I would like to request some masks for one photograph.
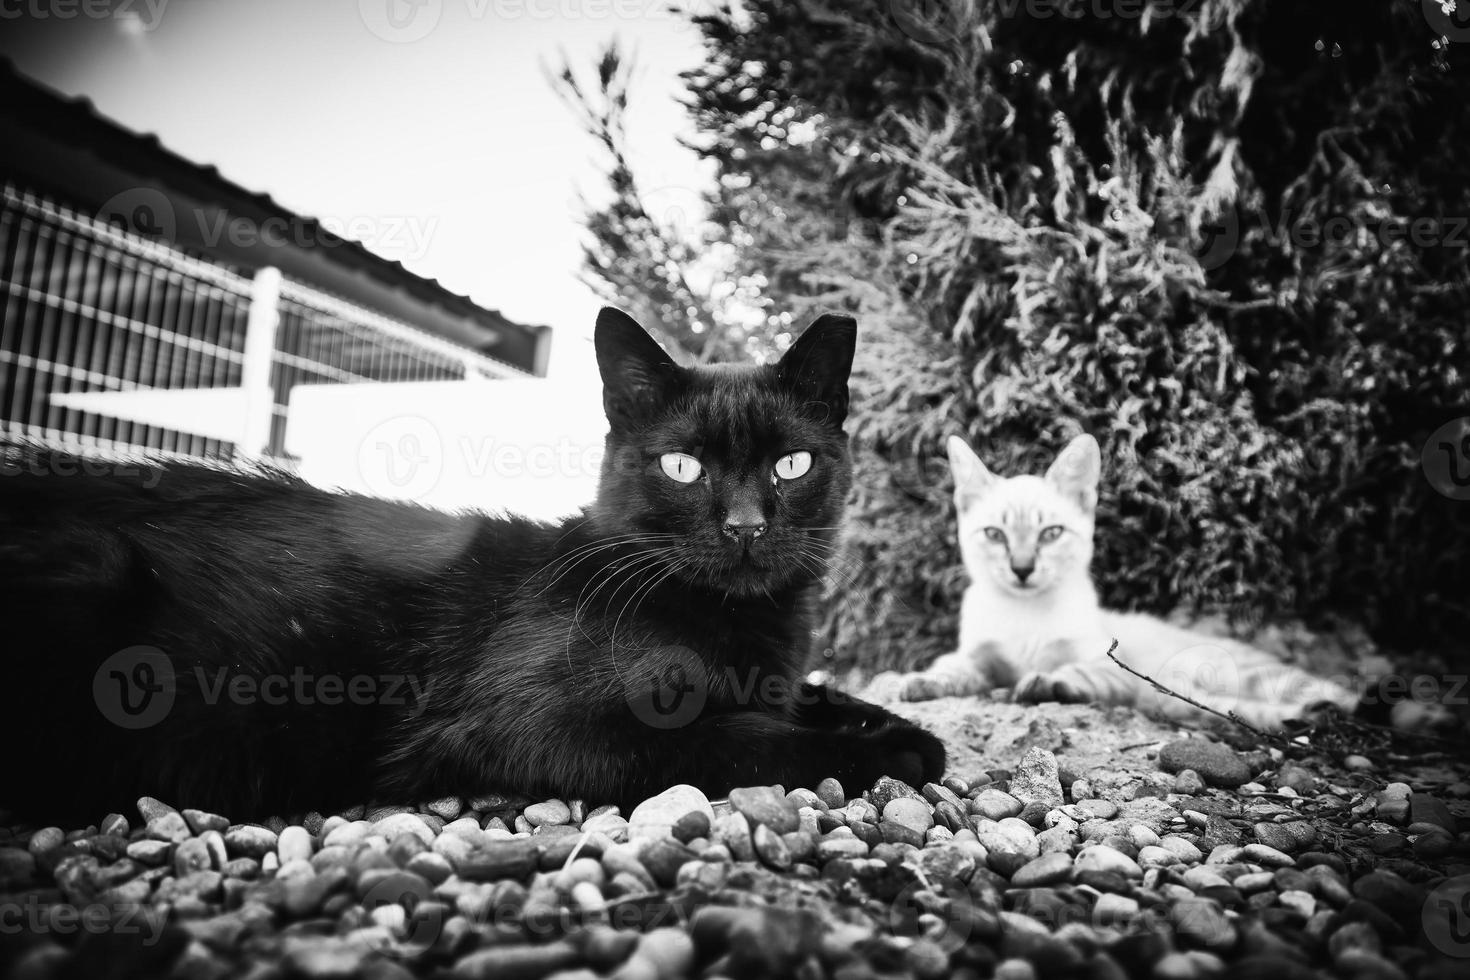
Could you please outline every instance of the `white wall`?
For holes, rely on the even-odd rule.
[[[540,379],[449,382],[300,385],[291,390],[286,437],[286,452],[300,459],[299,475],[317,485],[418,502],[443,509],[503,510],[549,520],[574,512],[594,498],[606,427],[599,383],[571,384]]]

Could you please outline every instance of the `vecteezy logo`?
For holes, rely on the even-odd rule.
[[[432,897],[432,891],[427,881],[419,876],[393,873],[386,876],[365,893],[360,903],[369,913],[384,905],[396,905],[404,908],[407,934],[403,941],[422,946],[428,946],[437,939],[443,929],[443,917],[435,912],[424,915],[417,914],[419,905]]]
[[[1421,455],[1421,466],[1427,480],[1436,491],[1451,499],[1461,501],[1470,500],[1470,415],[1448,421],[1434,432],[1425,443]]]
[[[683,728],[697,719],[706,705],[709,693],[709,677],[703,661],[693,651],[681,646],[666,646],[639,652],[619,664],[625,699],[634,716],[650,727],[663,730]]]
[[[1163,663],[1157,672],[1150,672],[1148,676],[1164,688],[1214,707],[1226,708],[1236,703],[1241,695],[1242,683],[1238,663],[1225,646],[1211,643],[1201,643],[1180,649]],[[1180,702],[1161,691],[1152,688],[1140,696],[1139,709],[1167,714],[1179,708]],[[1126,653],[1115,651],[1115,656],[1124,663],[1129,663]]]
[[[359,10],[362,21],[371,33],[383,40],[393,43],[410,43],[423,39],[437,27],[443,11],[443,0],[359,0]]]
[[[443,473],[443,444],[437,428],[427,419],[416,416],[400,416],[389,419],[374,427],[360,443],[358,456],[359,472],[366,487],[374,494],[387,498],[420,500],[436,488]]]
[[[951,953],[967,944],[973,929],[975,916],[974,902],[967,889],[955,881],[927,882],[921,880],[912,883],[899,892],[888,906],[888,929],[895,935],[911,938],[923,936],[938,944],[944,951]]]
[[[140,187],[125,190],[108,199],[97,211],[97,217],[104,222],[122,228],[131,233],[156,240],[175,241],[177,237],[177,219],[172,203],[163,192],[154,188]]]
[[[1455,0],[1421,0],[1421,7],[1423,15],[1430,28],[1452,43],[1470,41],[1470,4],[1463,4]]]
[[[1199,227],[1200,241],[1197,252],[1200,265],[1207,270],[1214,270],[1223,265],[1234,253],[1239,244],[1240,236],[1240,218],[1238,208],[1232,204],[1219,215],[1203,220]]]
[[[111,723],[126,730],[139,730],[155,726],[170,714],[176,695],[176,680],[171,659],[156,647],[140,645],[126,648],[111,655],[98,668],[93,681],[94,700],[101,714]]]
[[[1423,907],[1421,919],[1425,936],[1440,952],[1453,957],[1470,958],[1470,875],[1462,875],[1443,882],[1431,891]]]

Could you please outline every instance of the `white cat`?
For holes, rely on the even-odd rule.
[[[1116,638],[1116,658],[1174,691],[1261,728],[1275,728],[1317,706],[1331,704],[1351,713],[1359,698],[1345,685],[1314,676],[1238,641],[1199,635],[1148,615],[1101,609],[1090,574],[1100,463],[1099,445],[1091,435],[1080,435],[1067,446],[1042,477],[1029,475],[1001,478],[992,473],[963,440],[951,436],[948,447],[957,503],[960,548],[971,583],[964,594],[958,650],[940,657],[922,672],[876,680],[870,694],[912,700],[976,694],[995,688],[1012,688],[1017,701],[1090,701],[1134,705],[1147,712],[1178,720],[1199,720],[1205,713],[1174,697],[1168,697],[1111,661],[1106,654]]]

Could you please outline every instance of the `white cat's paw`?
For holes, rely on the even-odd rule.
[[[893,671],[885,671],[874,676],[861,691],[859,696],[864,700],[875,703],[889,703],[901,700],[904,680],[908,675]]]
[[[904,701],[923,701],[932,700],[952,695],[955,691],[956,685],[951,681],[941,676],[927,675],[920,672],[904,676],[899,698]]]
[[[1055,671],[1047,672],[1031,672],[1020,678],[1014,689],[1013,700],[1019,703],[1059,702],[1066,703],[1085,703],[1094,699],[1090,691],[1077,678],[1070,676],[1067,668]]]

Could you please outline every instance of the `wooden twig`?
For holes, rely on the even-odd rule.
[[[1284,743],[1286,740],[1256,728],[1237,716],[1232,712],[1223,712],[1209,706],[1171,689],[1119,660],[1114,654],[1118,646],[1118,640],[1114,638],[1106,654],[1108,658],[1121,668],[1151,685],[1156,690],[1162,694],[1182,701],[1200,710],[1234,723],[1254,734],[1258,739]]]

